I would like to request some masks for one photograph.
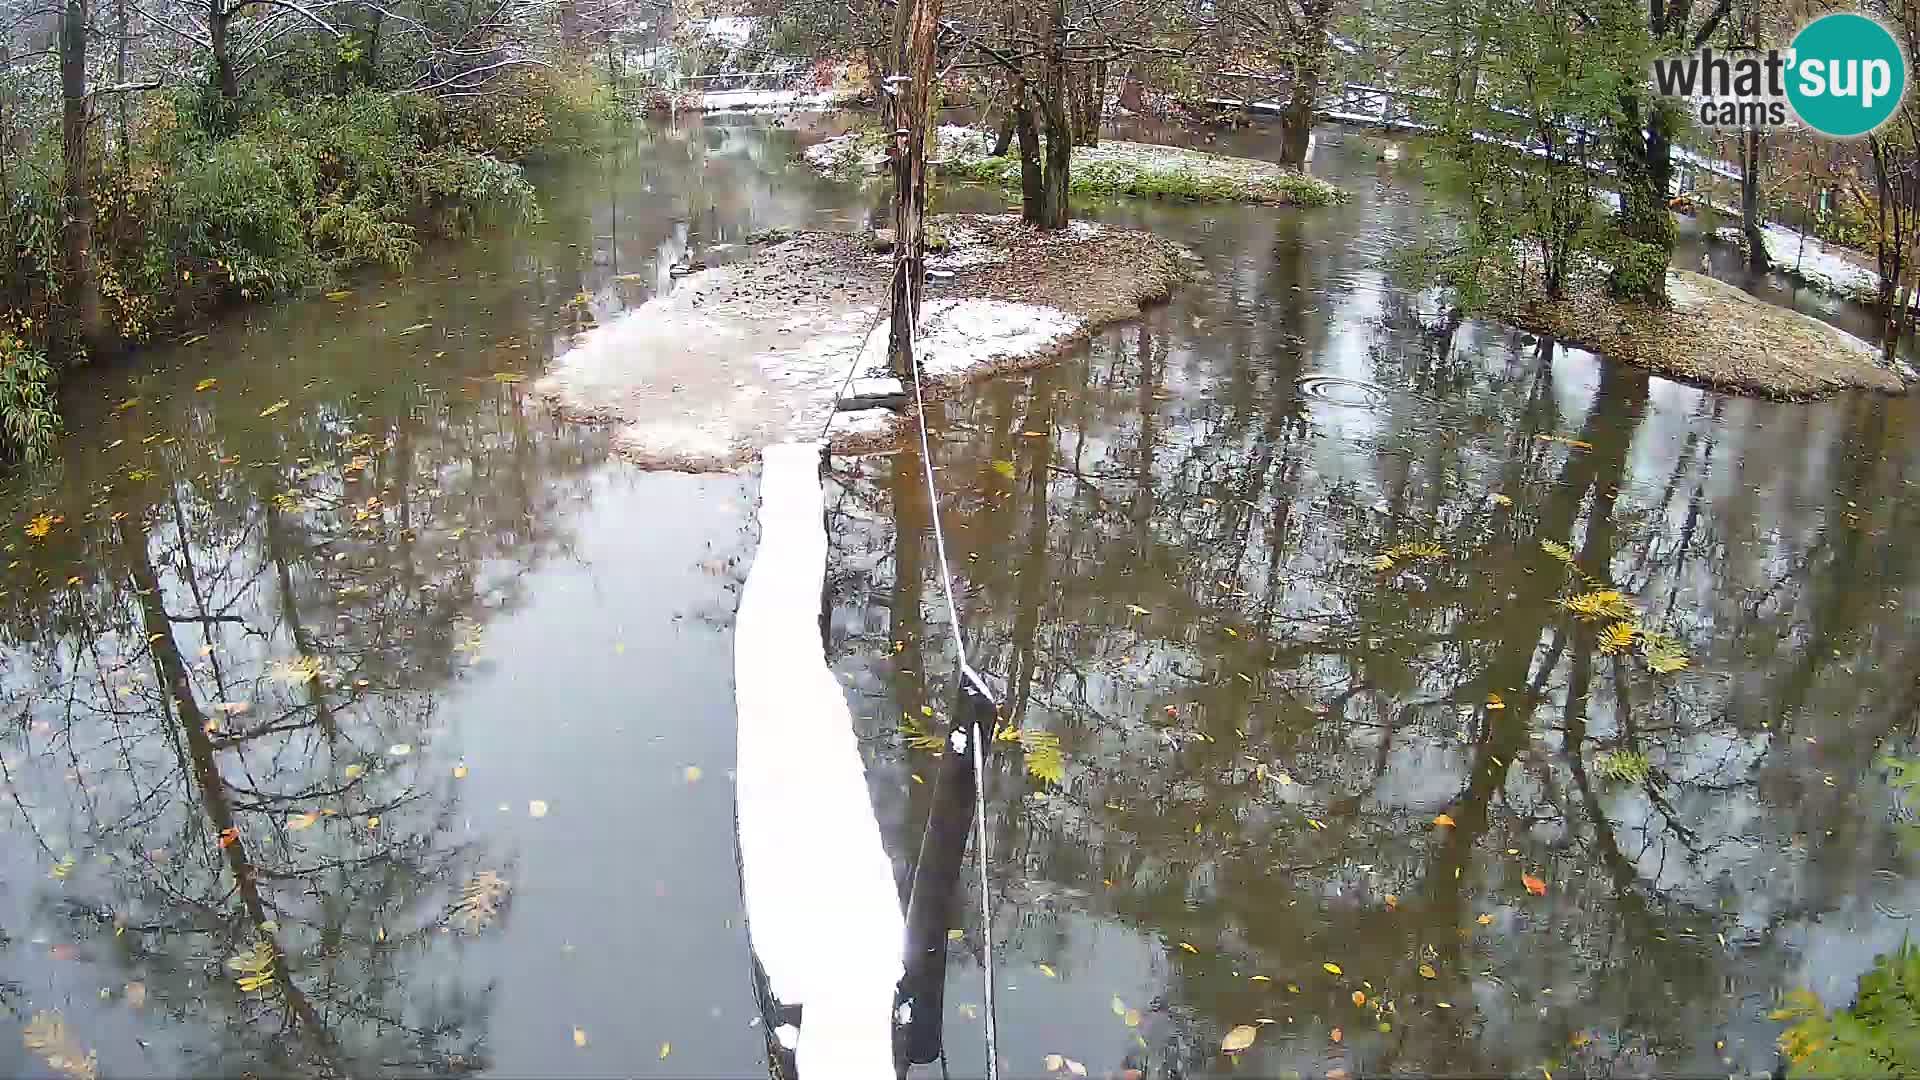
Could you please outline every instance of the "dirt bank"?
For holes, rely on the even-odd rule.
[[[1812,400],[1853,388],[1900,394],[1907,387],[1900,375],[1881,364],[1879,350],[1868,342],[1811,317],[1756,299],[1741,290],[1696,273],[1669,269],[1667,283],[1673,307],[1665,312],[1611,301],[1598,281],[1582,282],[1562,301],[1513,298],[1498,306],[1498,315],[1514,324],[1675,379],[1723,391],[1784,400]]]
[[[617,443],[627,455],[647,466],[708,472],[736,467],[768,444],[829,434],[837,449],[868,449],[890,444],[906,427],[903,417],[886,409],[835,412],[844,387],[854,378],[885,376],[886,308],[891,261],[866,235],[809,231],[774,236],[753,258],[686,277],[673,291],[590,333],[535,385],[569,417],[618,424]],[[929,258],[930,276],[920,332],[923,368],[937,392],[989,374],[1043,365],[1105,324],[1136,316],[1142,304],[1165,297],[1187,271],[1189,254],[1152,234],[1079,222],[1063,232],[1037,233],[1011,216],[951,216],[929,219],[947,248]]]

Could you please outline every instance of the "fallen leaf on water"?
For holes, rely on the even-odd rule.
[[[1111,1006],[1112,1010],[1116,1016],[1124,1016],[1127,1010],[1127,1006],[1118,996],[1114,996],[1111,1001]]]
[[[1529,874],[1523,874],[1522,881],[1529,893],[1536,896],[1544,896],[1547,891],[1547,882],[1539,877]]]
[[[1492,914],[1483,914],[1478,917],[1477,921],[1481,926],[1491,925],[1494,920]]]
[[[398,331],[396,336],[404,336],[416,333],[430,328],[431,322],[423,322],[411,325]]]
[[[464,779],[468,774],[468,766],[464,763],[459,763],[452,769],[452,774],[455,779]]]
[[[1197,955],[1199,951],[1195,946],[1183,941],[1178,943],[1180,948],[1189,953]]]
[[[413,748],[410,744],[401,743],[390,746],[388,750],[389,755],[399,757],[409,756],[412,752]]]
[[[379,816],[369,816],[366,820],[366,826],[370,829],[376,829],[379,827],[381,820]]]
[[[350,290],[336,290],[325,294],[326,299],[336,302],[339,302],[349,298],[352,294]]]
[[[1441,1001],[1436,1003],[1436,1007],[1443,1009],[1450,1009],[1453,1007],[1450,1002]]]
[[[1013,479],[1016,475],[1016,468],[1014,463],[1009,460],[1000,459],[992,461],[992,467],[995,472],[1008,479]]]
[[[1323,969],[1334,976],[1340,976],[1344,974],[1342,968],[1336,964],[1331,962],[1323,963]]]
[[[1343,1042],[1343,1029],[1336,1027],[1331,1030],[1330,1035],[1331,1041],[1337,1044]]]
[[[978,1012],[978,1007],[971,1003],[964,1003],[958,1006],[958,1012],[963,1018],[971,1020],[977,1018]]]
[[[147,991],[144,983],[135,981],[125,985],[125,999],[128,1005],[136,1009],[144,1007],[147,995]]]
[[[684,777],[686,782],[690,784],[697,782],[701,779],[703,774],[701,769],[697,766],[693,765],[688,765],[684,771]]]
[[[210,377],[197,381],[193,389],[197,392],[204,392],[215,388],[218,384],[218,379]]]
[[[1043,963],[1038,965],[1039,971],[1048,978],[1057,978],[1057,973],[1050,965]]]
[[[1123,1016],[1123,1021],[1129,1028],[1138,1028],[1142,1022],[1142,1014],[1136,1009],[1129,1008]]]
[[[671,1051],[671,1047],[670,1042],[663,1042],[660,1047],[658,1054],[658,1058],[662,1060],[666,1059],[669,1055]]]
[[[1047,1054],[1044,1059],[1045,1069],[1050,1072],[1056,1072],[1063,1069],[1065,1060],[1063,1056],[1059,1054]]]
[[[218,840],[218,846],[224,849],[238,842],[240,835],[237,827],[228,827],[220,832]]]
[[[1501,695],[1496,692],[1490,692],[1487,696],[1487,703],[1486,708],[1491,711],[1503,710],[1506,706]]]
[[[964,939],[964,930],[956,928],[948,930],[948,940],[959,941]]]
[[[1560,443],[1576,449],[1593,450],[1593,443],[1563,435],[1538,434],[1535,439],[1542,441]]]
[[[1351,996],[1351,1000],[1356,1007],[1361,1007],[1365,1005],[1366,1001],[1366,996],[1363,991],[1355,990]]]
[[[1496,493],[1491,497],[1495,505],[1502,507],[1510,507],[1513,503],[1512,498],[1504,494]]]
[[[260,412],[258,415],[263,418],[272,416],[286,408],[291,402],[287,399],[281,399]]]
[[[518,383],[525,380],[525,375],[517,372],[502,371],[493,373],[491,377],[494,382],[506,384]]]
[[[347,780],[354,780],[364,773],[364,766],[356,764],[349,764],[344,770],[344,775]]]
[[[287,829],[294,831],[305,830],[318,822],[320,814],[316,812],[306,812],[293,815],[287,820]]]
[[[1433,824],[1438,827],[1454,827],[1456,823],[1448,814],[1443,813],[1436,816],[1433,820]]]
[[[1067,1072],[1073,1076],[1084,1077],[1088,1075],[1085,1065],[1080,1062],[1073,1059],[1066,1059],[1065,1064]]]
[[[1419,965],[1418,972],[1424,978],[1429,979],[1433,979],[1437,978],[1437,970],[1430,964],[1423,963]]]
[[[1390,910],[1397,910],[1398,902],[1398,898],[1396,894],[1388,893],[1384,898],[1386,907]]]
[[[576,1026],[572,1030],[572,1038],[573,1042],[576,1047],[584,1047],[588,1045],[588,1038],[586,1033],[583,1028]]]
[[[1269,982],[1271,981],[1270,977],[1263,975],[1255,975],[1250,977],[1250,981],[1261,982]]]
[[[1235,1053],[1246,1050],[1254,1043],[1258,1033],[1258,1028],[1252,1025],[1238,1025],[1229,1031],[1222,1041],[1221,1047],[1224,1052]]]
[[[531,817],[536,818],[542,818],[546,816],[548,812],[548,805],[545,800],[530,800],[528,804],[528,812]]]
[[[1127,610],[1133,615],[1138,616],[1142,616],[1150,614],[1149,609],[1133,604],[1127,604]]]

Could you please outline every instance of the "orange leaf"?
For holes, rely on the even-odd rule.
[[[1351,996],[1351,1000],[1356,1007],[1364,1006],[1366,1002],[1366,996],[1363,991],[1355,990]]]
[[[1331,1041],[1337,1044],[1343,1041],[1343,1032],[1341,1028],[1337,1027],[1330,1032]]]
[[[1547,891],[1547,884],[1545,880],[1530,874],[1523,874],[1522,881],[1529,893],[1536,896],[1544,896]]]
[[[1443,813],[1436,816],[1433,820],[1433,824],[1438,827],[1454,827],[1456,823],[1448,814]]]
[[[238,841],[240,835],[237,827],[230,827],[220,832],[218,840],[219,847],[225,848],[230,846]]]

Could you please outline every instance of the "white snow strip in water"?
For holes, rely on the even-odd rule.
[[[893,1077],[891,1012],[896,986],[903,973],[904,925],[889,860],[884,851],[845,697],[826,664],[819,620],[827,548],[818,443],[781,443],[764,450],[759,517],[761,538],[736,617],[737,815],[749,938],[779,1002],[805,1006],[796,1054],[801,1077],[888,1080]]]
[[[820,92],[812,93],[795,90],[748,90],[744,91],[718,91],[701,94],[700,109],[709,112],[762,109],[822,109],[830,107],[840,100],[830,93]]]

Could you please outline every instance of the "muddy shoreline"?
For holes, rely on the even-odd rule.
[[[1537,296],[1513,293],[1494,306],[1493,314],[1504,321],[1672,379],[1723,392],[1783,401],[1811,401],[1856,388],[1898,395],[1908,388],[1902,376],[1882,363],[1878,349],[1862,339],[1812,317],[1755,298],[1737,288],[1694,272],[1669,269],[1667,282],[1672,308],[1664,311],[1613,302],[1597,280],[1574,283],[1565,299],[1550,302]]]

